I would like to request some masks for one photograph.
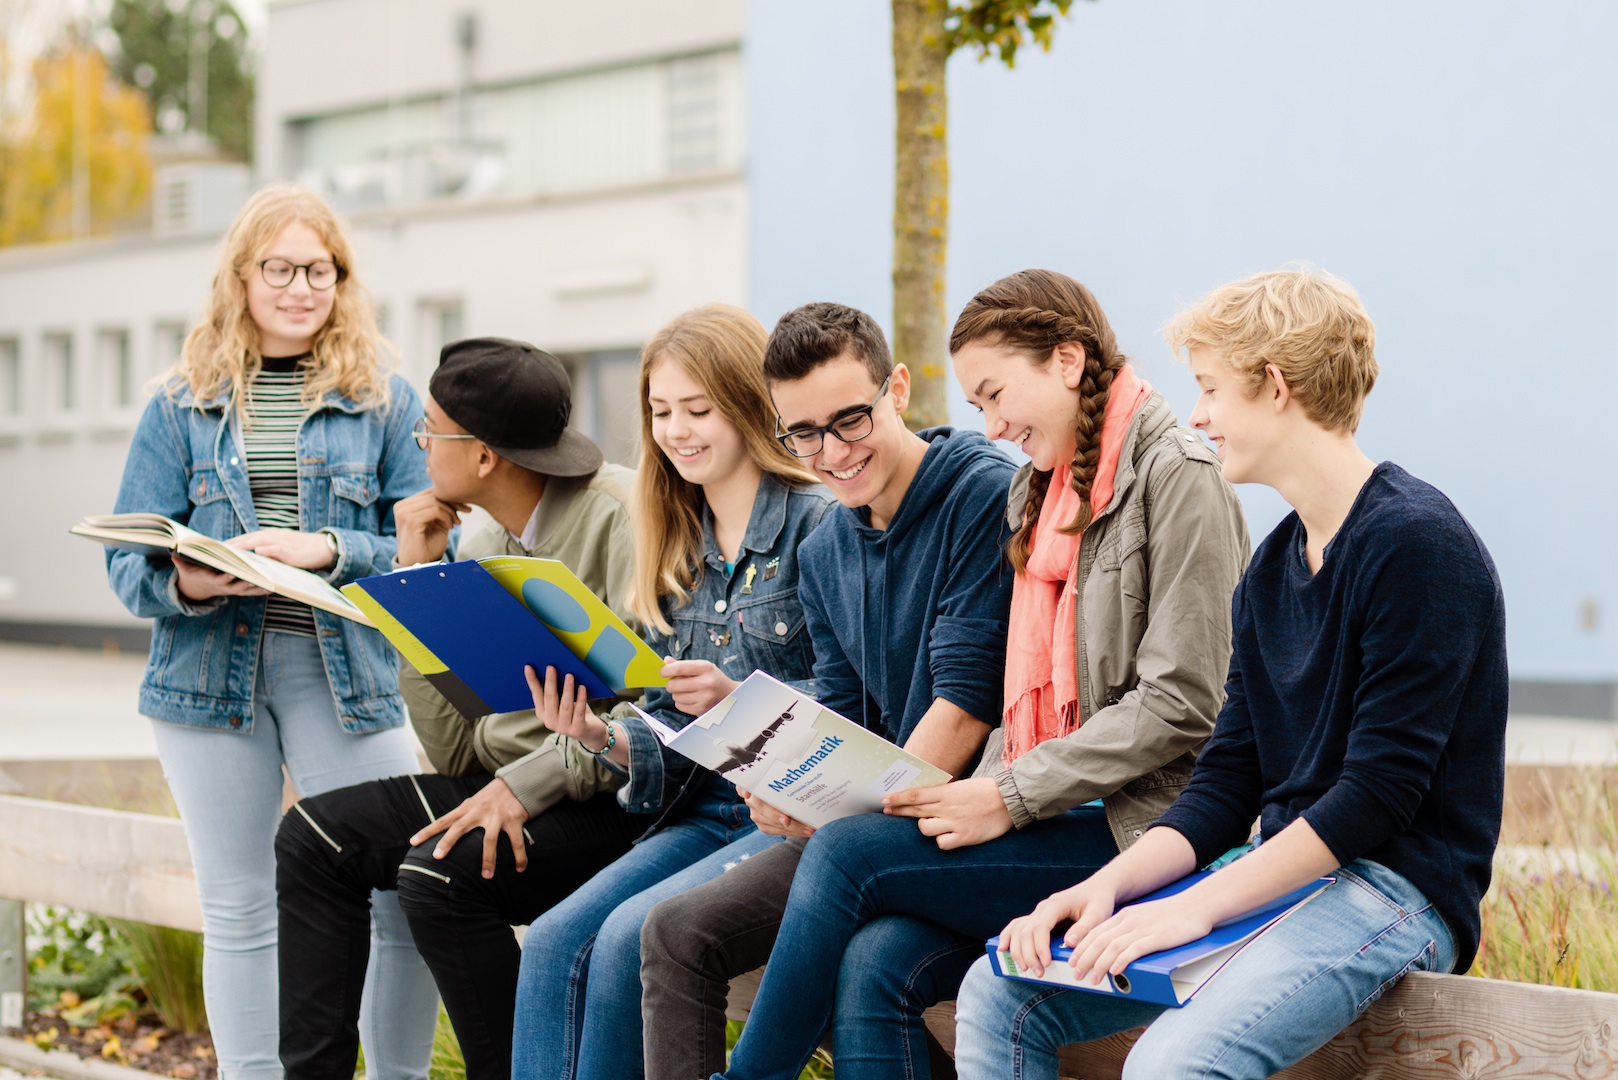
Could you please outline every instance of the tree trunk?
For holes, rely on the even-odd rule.
[[[944,26],[948,0],[893,0],[893,53],[896,84],[896,155],[893,269],[893,343],[895,359],[906,364],[912,375],[912,393],[905,420],[912,429],[944,423],[948,420],[944,383],[947,356],[944,301],[948,217],[947,98],[945,71],[949,53]]]

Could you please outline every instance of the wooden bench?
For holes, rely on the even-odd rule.
[[[1415,974],[1406,978],[1321,1051],[1278,1076],[1287,1080],[1347,1080],[1364,1077],[1418,1080],[1618,1079],[1618,995],[1443,975]],[[0,899],[57,904],[102,915],[192,930],[200,929],[201,920],[187,847],[179,820],[0,794]],[[1063,1055],[1063,1076],[1069,1080],[1110,1080],[1118,1077],[1133,1036],[1125,1035],[1068,1048]],[[928,1010],[927,1023],[945,1050],[954,1050],[953,1004]],[[744,1020],[759,979],[756,971],[737,980],[730,993],[730,1016]],[[0,925],[0,954],[22,948]],[[7,926],[21,918],[0,914]],[[0,981],[1,992],[16,989]]]

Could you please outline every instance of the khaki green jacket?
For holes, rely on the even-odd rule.
[[[480,768],[502,777],[532,817],[564,798],[580,800],[617,788],[623,779],[574,741],[548,731],[532,710],[491,714],[469,722],[408,663],[403,663],[399,682],[412,723],[433,767],[441,774],[464,775]],[[462,560],[497,555],[529,555],[560,560],[638,632],[639,624],[629,613],[625,598],[630,582],[633,549],[629,512],[635,473],[621,466],[606,464],[590,478],[549,478],[539,505],[537,539],[534,549],[526,551],[504,527],[492,521],[463,539],[456,554]]]
[[[994,777],[1018,828],[1099,798],[1120,851],[1140,837],[1184,787],[1221,706],[1231,650],[1231,598],[1251,552],[1243,511],[1215,456],[1196,434],[1179,426],[1161,395],[1153,392],[1127,429],[1111,502],[1085,530],[1080,546],[1076,613],[1080,727],[1066,737],[1038,745],[1007,768],[1000,729],[993,732],[976,775]],[[1014,528],[1021,520],[1032,467],[1025,467],[1012,482],[1007,513]]]

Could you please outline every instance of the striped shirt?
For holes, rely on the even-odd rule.
[[[262,371],[248,383],[245,401],[246,423],[241,434],[252,499],[260,528],[301,529],[297,453],[297,436],[308,411],[303,396],[307,376],[301,365],[308,355],[285,358],[264,358]],[[313,637],[316,631],[311,609],[299,602],[272,594],[267,600],[265,630]]]

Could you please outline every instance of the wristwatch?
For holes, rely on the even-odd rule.
[[[331,564],[335,564],[339,559],[341,554],[338,540],[335,534],[328,530],[321,530],[321,534],[324,538],[331,553]]]

